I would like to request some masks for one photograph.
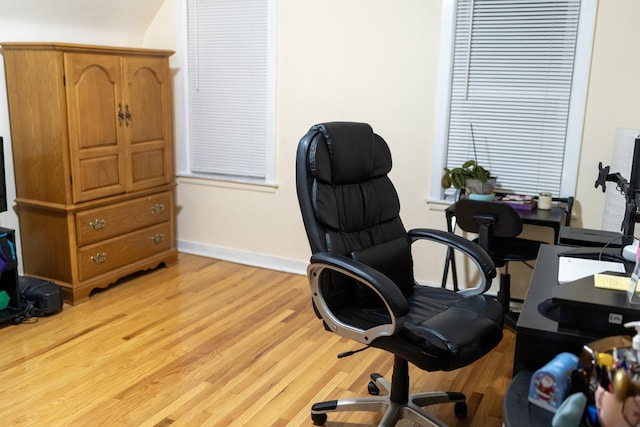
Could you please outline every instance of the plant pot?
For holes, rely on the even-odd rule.
[[[469,199],[472,195],[491,195],[491,201],[495,194],[496,178],[491,177],[484,183],[477,179],[465,179],[465,193]]]
[[[493,201],[495,197],[495,193],[485,194],[480,194],[472,193],[468,195],[468,199],[473,200],[489,201]]]

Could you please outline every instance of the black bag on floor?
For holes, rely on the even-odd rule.
[[[32,316],[41,317],[57,313],[62,310],[63,304],[63,299],[62,290],[60,286],[48,280],[23,276],[19,276],[19,282],[20,294],[25,317],[28,318]]]

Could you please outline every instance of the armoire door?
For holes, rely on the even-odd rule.
[[[127,151],[127,183],[128,191],[139,190],[171,182],[173,173],[171,161],[171,120],[168,66],[166,58],[140,57],[124,57],[123,62],[125,125],[125,144]]]
[[[120,57],[112,55],[73,53],[65,53],[65,73],[69,129],[69,133],[73,196],[76,203],[122,193],[126,191],[125,176],[125,148],[124,144],[125,112],[122,97]]]

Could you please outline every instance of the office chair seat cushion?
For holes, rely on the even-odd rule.
[[[404,325],[396,335],[388,337],[380,337],[373,341],[371,345],[397,354],[424,370],[453,370],[467,365],[485,354],[499,343],[502,337],[502,308],[493,297],[481,295],[466,297],[449,290],[435,287],[415,286],[412,295],[408,298],[409,312],[404,318]],[[347,323],[359,328],[366,329],[389,321],[389,316],[383,307],[363,309],[344,307],[337,316]]]
[[[494,261],[497,267],[504,266],[505,262],[516,261],[530,261],[536,259],[539,251],[540,245],[545,242],[520,238],[494,237],[491,240],[490,250],[488,252],[490,256]]]
[[[499,343],[502,338],[502,324],[503,314],[501,306],[493,297],[478,295],[466,297],[446,289],[424,286],[416,286],[412,295],[408,298],[409,312],[405,318],[404,335],[417,345],[424,348],[429,354],[434,356],[434,360],[429,363],[431,369],[450,370],[465,366],[479,358]]]

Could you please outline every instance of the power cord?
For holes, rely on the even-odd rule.
[[[599,259],[600,261],[605,250],[606,249],[612,244],[619,240],[621,240],[626,236],[619,236],[612,239],[605,244],[600,251],[599,255]],[[637,239],[634,235],[633,239],[634,241],[639,239]]]
[[[342,358],[350,356],[357,353],[361,352],[370,348],[370,346],[368,346],[361,348],[361,349],[349,351],[341,353],[339,353],[337,357],[340,358]]]
[[[35,309],[32,301],[26,300],[23,304],[23,309],[21,313],[13,319],[13,323],[17,325],[18,324],[27,323],[32,324],[38,322],[38,317],[34,317]]]

